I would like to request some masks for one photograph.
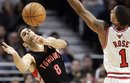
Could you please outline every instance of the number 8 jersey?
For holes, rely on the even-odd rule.
[[[53,47],[45,46],[44,45],[45,52],[34,52],[30,51],[29,53],[33,56],[36,62],[36,68],[34,72],[33,71],[33,76],[39,80],[39,83],[42,79],[42,81],[45,81],[40,83],[69,83],[67,81],[67,77],[64,65],[64,63],[61,56]]]
[[[106,39],[106,44],[103,50],[104,52],[104,66],[107,72],[119,73],[130,72],[130,28],[125,28],[125,29],[120,31],[116,30],[117,29],[113,26],[114,27],[110,27],[107,32]]]

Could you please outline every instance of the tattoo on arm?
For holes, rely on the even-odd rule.
[[[96,27],[99,31],[104,30],[106,31],[108,29],[105,29],[109,27],[109,26],[105,21],[101,20],[96,20],[94,23],[95,29]]]
[[[99,28],[104,27],[104,21],[100,20],[98,20],[94,22],[95,27]]]

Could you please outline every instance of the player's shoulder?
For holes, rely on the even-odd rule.
[[[95,21],[95,25],[97,26],[97,30],[98,32],[97,31],[98,35],[105,35],[109,27],[109,24],[103,20],[98,19],[98,20]]]
[[[110,25],[106,22],[104,20],[104,30],[107,31],[110,27]]]

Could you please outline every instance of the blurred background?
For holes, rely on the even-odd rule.
[[[67,1],[68,0],[0,0],[0,41],[2,42],[4,41],[17,50],[21,57],[26,53],[27,49],[24,49],[20,43],[19,36],[17,33],[18,29],[22,26],[23,27],[27,27],[27,26],[24,22],[21,16],[21,13],[24,6],[30,2],[38,2],[42,4],[45,8],[47,12],[47,17],[44,23],[40,26],[36,28],[32,27],[29,27],[36,33],[45,37],[51,36],[57,38],[65,39],[68,43],[68,47],[64,49],[61,49],[60,52],[63,57],[66,68],[67,73],[69,80],[70,83],[103,83],[104,78],[106,75],[106,73],[103,66],[103,54],[101,46],[99,42],[97,34],[90,30],[83,20],[80,19],[69,5]],[[0,83],[39,83],[32,77],[31,73],[28,72],[24,75],[19,73],[19,72],[13,63],[12,57],[4,52],[0,44]],[[104,20],[110,24],[108,25],[111,25],[110,18],[110,10],[114,8],[116,4],[117,5],[120,4],[125,5],[130,8],[130,0],[83,0],[81,1],[85,8],[87,9],[98,18]]]

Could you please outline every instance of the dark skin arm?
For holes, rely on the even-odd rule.
[[[83,19],[90,29],[97,33],[99,37],[99,39],[102,45],[104,45],[106,41],[105,42],[106,28],[105,30],[106,26],[106,23],[102,20],[97,19],[96,17],[83,7],[83,6],[79,0],[67,0],[71,6],[79,16]]]

